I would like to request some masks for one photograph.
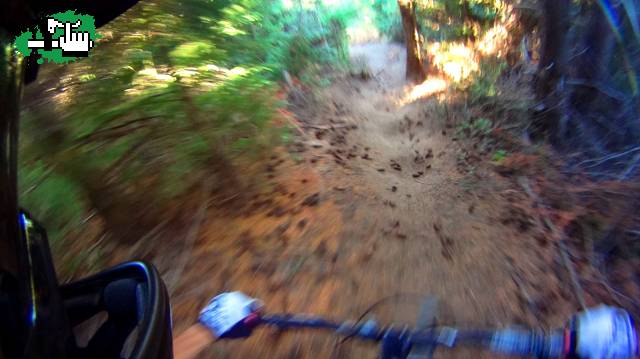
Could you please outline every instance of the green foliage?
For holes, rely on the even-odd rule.
[[[470,137],[474,137],[480,135],[487,135],[491,132],[493,125],[492,121],[486,118],[479,118],[472,120],[464,121],[457,125],[457,135],[465,135]]]
[[[489,119],[483,118],[479,118],[475,120],[473,124],[474,128],[481,132],[486,134],[487,133],[491,131],[492,123]]]
[[[169,57],[174,65],[179,66],[193,66],[208,61],[213,61],[217,58],[219,58],[223,55],[221,51],[217,50],[211,43],[199,41],[195,41],[191,42],[187,42],[179,45],[173,50],[169,52]]]
[[[339,5],[309,4],[285,8],[280,1],[239,0],[235,1],[188,0],[180,2],[154,0],[140,4],[101,30],[115,34],[93,50],[90,57],[65,68],[71,84],[63,83],[64,93],[39,106],[30,106],[24,111],[22,131],[21,176],[21,204],[31,209],[52,230],[52,241],[77,224],[101,197],[94,192],[109,188],[119,197],[112,200],[125,212],[136,206],[135,200],[160,208],[170,200],[183,195],[204,176],[210,176],[216,160],[231,164],[236,157],[250,157],[290,138],[287,130],[272,129],[270,123],[283,103],[275,96],[284,71],[312,83],[327,83],[322,75],[327,65],[345,65],[348,61],[346,28],[357,13],[350,4]]]
[[[480,60],[479,70],[473,78],[471,84],[468,88],[469,95],[472,103],[479,103],[485,101],[489,98],[494,98],[499,94],[498,87],[499,78],[508,67],[506,61],[496,58],[485,58]]]
[[[498,164],[501,164],[507,158],[508,154],[507,150],[499,149],[496,151],[495,151],[492,157],[492,161]]]
[[[504,60],[494,57],[486,57],[481,59],[478,71],[472,76],[470,80],[459,85],[460,89],[466,92],[467,104],[482,109],[483,115],[496,120],[495,127],[508,126],[526,127],[531,118],[530,109],[534,102],[534,96],[531,87],[522,82],[522,77],[508,71],[508,65]]]
[[[416,0],[416,17],[422,34],[426,41],[455,41],[480,36],[500,14],[500,0],[438,0],[434,1]],[[403,37],[402,23],[398,9],[397,0],[373,0],[371,5],[375,15],[374,21],[381,33],[396,41],[401,41]]]
[[[78,77],[78,80],[81,82],[86,82],[91,81],[96,79],[96,75],[94,74],[83,74]]]
[[[374,22],[381,33],[386,35],[391,39],[398,42],[402,41],[404,37],[400,14],[396,0],[373,0],[372,5],[374,13]]]
[[[49,225],[50,236],[55,238],[63,234],[72,227],[79,225],[87,208],[81,196],[82,191],[74,183],[59,175],[45,165],[40,160],[29,165],[20,167],[19,176],[19,189],[21,205],[36,214],[38,219]]]

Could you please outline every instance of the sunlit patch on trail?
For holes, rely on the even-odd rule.
[[[413,102],[417,100],[431,96],[442,92],[447,89],[448,83],[444,78],[438,77],[429,77],[422,83],[411,88],[408,92],[398,103],[398,105],[403,106]]]

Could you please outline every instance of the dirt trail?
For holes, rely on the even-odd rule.
[[[297,164],[288,156],[273,157],[266,168],[272,185],[255,203],[255,212],[236,218],[212,212],[208,230],[200,241],[183,287],[174,298],[178,333],[191,321],[207,297],[221,290],[242,290],[265,300],[269,311],[312,312],[336,318],[356,318],[371,304],[386,296],[409,293],[403,300],[392,300],[373,311],[380,321],[413,322],[419,307],[416,295],[434,294],[444,303],[443,320],[464,326],[494,327],[510,324],[537,324],[535,315],[546,318],[544,324],[555,325],[570,308],[553,308],[554,316],[528,312],[527,301],[545,302],[535,294],[536,286],[547,285],[561,287],[559,283],[543,283],[532,278],[547,272],[547,259],[534,238],[503,222],[508,206],[509,183],[489,171],[475,179],[457,170],[457,146],[436,114],[438,103],[435,98],[427,98],[402,106],[397,104],[410,88],[404,85],[403,49],[393,44],[367,44],[352,47],[354,61],[366,62],[375,78],[367,79],[348,77],[337,81],[318,96],[315,102],[305,104],[296,110],[296,115],[306,132],[303,139],[292,147]],[[246,342],[216,343],[202,357],[375,357],[376,347],[351,343],[335,351],[333,337],[324,333],[296,333],[282,334],[260,331]],[[455,357],[478,357],[478,353],[457,350]]]

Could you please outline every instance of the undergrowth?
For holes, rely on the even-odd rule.
[[[640,189],[635,181],[600,181],[588,175],[568,170],[568,164],[576,161],[557,152],[542,138],[533,136],[533,124],[539,115],[535,109],[537,103],[532,90],[532,69],[525,63],[510,68],[503,59],[495,57],[482,57],[478,69],[468,82],[456,86],[464,94],[448,104],[450,113],[454,114],[451,123],[461,144],[459,159],[460,169],[474,174],[479,163],[472,154],[478,154],[498,173],[513,181],[515,188],[522,190],[520,183],[524,177],[530,180],[544,207],[532,208],[531,212],[522,214],[534,222],[534,218],[548,217],[559,230],[560,238],[555,238],[550,228],[544,228],[545,241],[564,241],[568,244],[571,257],[589,305],[604,303],[621,306],[638,315],[640,309],[635,300],[640,293],[637,267],[640,262],[640,222],[635,214],[639,212],[637,195]]]

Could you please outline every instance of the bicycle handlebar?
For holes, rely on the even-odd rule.
[[[415,345],[444,346],[451,347],[462,345],[479,346],[498,353],[517,356],[534,356],[540,358],[559,358],[564,356],[568,350],[566,343],[567,339],[561,331],[548,335],[541,332],[508,329],[488,331],[474,330],[461,330],[449,327],[436,327],[425,330],[411,330],[407,328],[381,327],[371,320],[361,324],[350,322],[337,323],[317,316],[293,315],[266,315],[261,318],[261,324],[274,326],[282,330],[296,328],[327,329],[346,337],[356,337],[377,342],[386,341],[393,342],[404,348],[410,348]]]
[[[346,338],[357,337],[381,343],[381,353],[383,358],[405,358],[409,356],[428,356],[439,346],[473,345],[506,354],[536,356],[540,358],[554,358],[572,356],[584,358],[601,358],[605,357],[634,358],[637,354],[637,336],[631,315],[624,309],[603,305],[588,309],[574,315],[563,328],[548,334],[538,331],[518,330],[510,329],[485,331],[465,330],[448,327],[437,327],[432,324],[435,313],[435,299],[427,298],[423,303],[417,320],[418,325],[416,330],[391,326],[386,327],[380,326],[372,319],[360,325],[360,321],[339,323],[317,316],[285,315],[269,315],[261,317],[262,312],[258,301],[239,292],[230,292],[217,295],[200,314],[200,321],[220,338],[247,337],[252,329],[261,324],[275,326],[281,329],[298,328],[328,329]]]

